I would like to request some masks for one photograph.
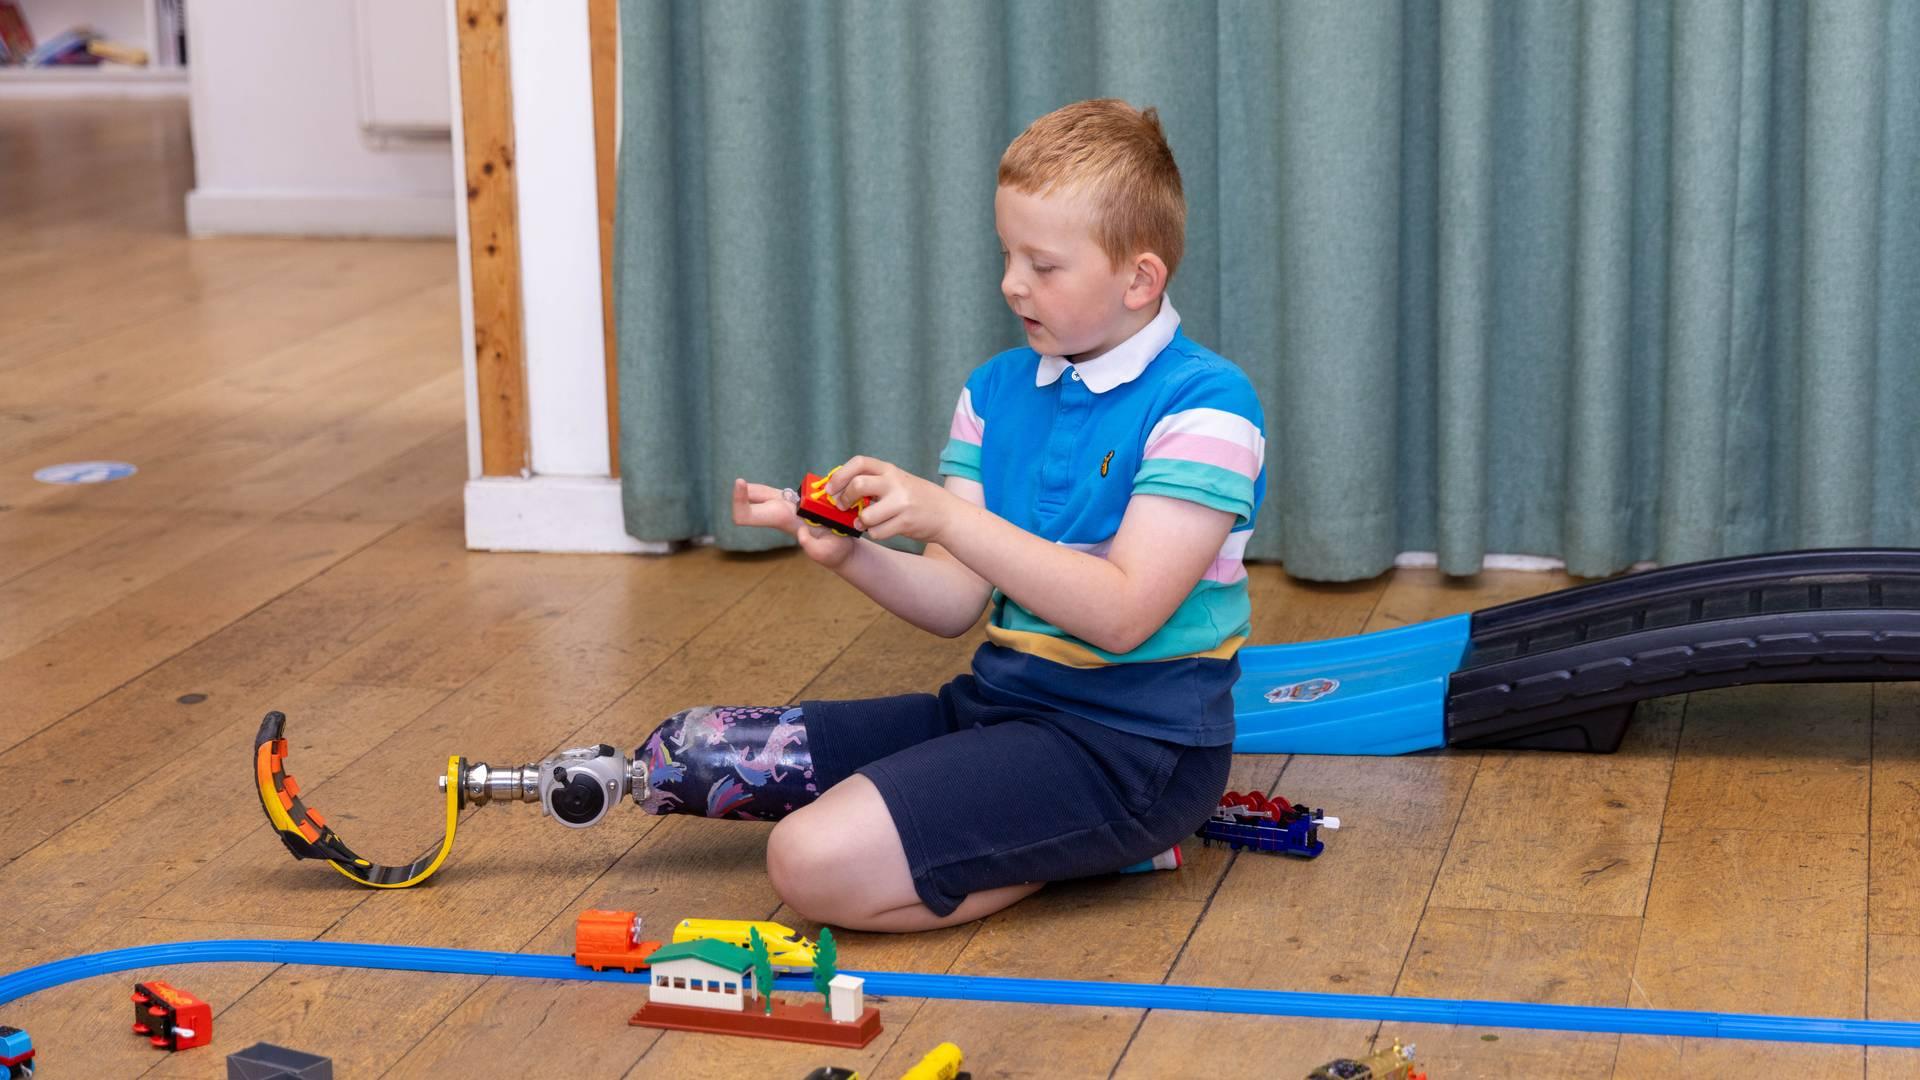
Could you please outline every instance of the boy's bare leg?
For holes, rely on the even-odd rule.
[[[867,777],[855,774],[780,821],[770,835],[767,872],[781,900],[812,921],[851,929],[888,932],[906,932],[940,928],[978,919],[1004,908],[1040,889],[1042,882],[1026,883],[972,893],[951,915],[937,916],[918,897],[899,835],[881,794]]]

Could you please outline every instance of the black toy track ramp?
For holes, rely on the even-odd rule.
[[[1617,578],[1483,610],[1473,616],[1468,652],[1449,681],[1445,739],[1450,746],[1612,751],[1617,748],[1636,701],[1693,691],[1755,683],[1920,680],[1920,550],[1846,549],[1776,553],[1683,565]]]

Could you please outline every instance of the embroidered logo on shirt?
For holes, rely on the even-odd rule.
[[[1109,465],[1114,455],[1114,450],[1109,450],[1103,459],[1100,466],[1100,474],[1103,478],[1108,475]]]

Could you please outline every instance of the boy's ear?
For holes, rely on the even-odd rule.
[[[1144,252],[1135,257],[1133,264],[1133,274],[1123,298],[1124,306],[1133,311],[1138,311],[1159,300],[1167,283],[1167,267],[1159,256],[1151,252]]]

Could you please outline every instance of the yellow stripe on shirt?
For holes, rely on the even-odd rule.
[[[986,639],[997,645],[1074,668],[1094,668],[1110,666],[1114,664],[1086,646],[1067,638],[1035,632],[1006,629],[989,623],[985,629]],[[1248,638],[1243,635],[1228,638],[1218,646],[1210,650],[1160,658],[1145,662],[1155,663],[1186,659],[1227,659],[1233,657]]]

